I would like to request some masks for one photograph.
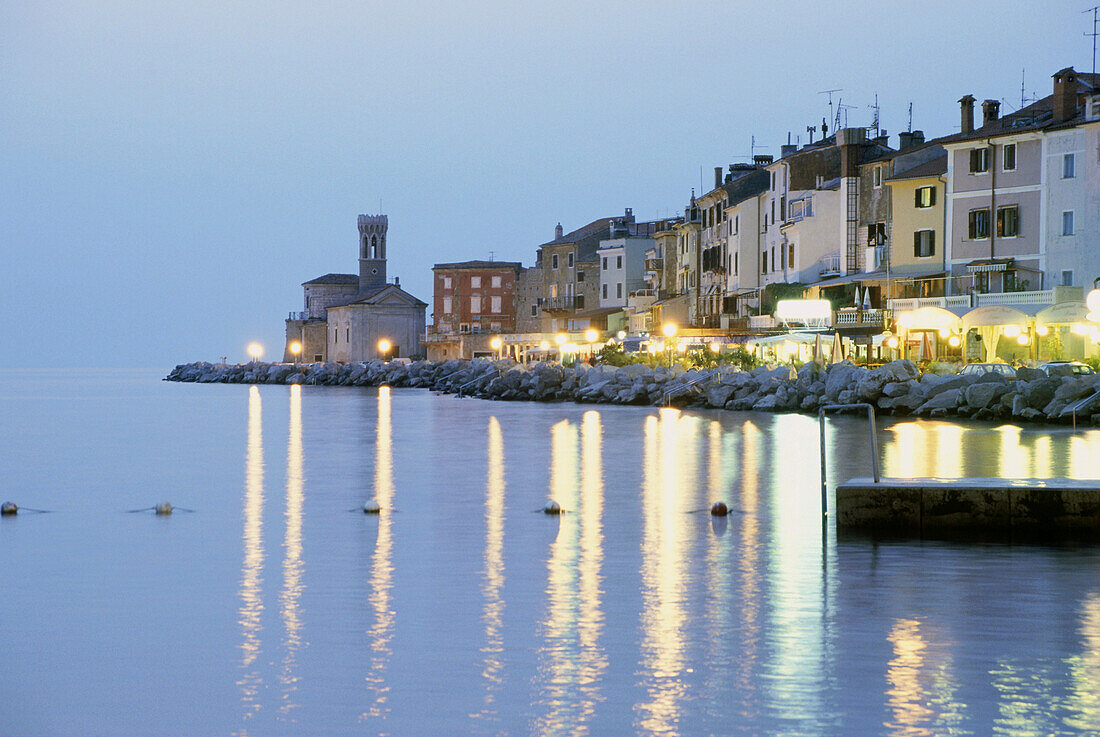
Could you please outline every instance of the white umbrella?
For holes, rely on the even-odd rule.
[[[867,310],[871,310],[871,305],[870,290],[865,288],[863,298],[862,309]]]
[[[861,305],[860,292],[858,285],[856,285],[854,293],[854,306],[858,308]]]
[[[816,363],[822,362],[822,350],[821,335],[819,332],[815,337],[813,352],[813,361]]]
[[[839,333],[834,333],[833,340],[830,363],[841,363],[844,359],[844,353],[842,339]]]

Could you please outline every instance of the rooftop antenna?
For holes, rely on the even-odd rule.
[[[873,105],[869,106],[873,113],[873,117],[871,127],[875,132],[875,137],[880,136],[880,108],[879,106],[876,91],[875,96],[875,101]]]
[[[1096,74],[1096,60],[1097,38],[1098,34],[1097,30],[1098,16],[1097,14],[1100,10],[1100,6],[1095,6],[1081,12],[1085,13],[1092,12],[1093,16],[1093,32],[1082,34],[1086,36],[1091,36],[1093,40],[1092,57],[1092,73]]]
[[[828,119],[833,121],[834,113],[832,93],[844,91],[842,87],[834,89],[819,91],[819,94],[827,94],[828,98],[829,114]],[[827,135],[823,125],[823,133],[822,131],[823,138]]]
[[[489,252],[490,258],[490,262],[494,262],[495,260],[495,251],[491,250]]]
[[[848,127],[849,122],[848,119],[848,110],[852,109],[856,106],[850,105],[846,105],[842,103],[842,99],[838,99],[836,117],[834,131],[839,130],[841,126],[840,124],[842,115],[843,113],[844,127]]]
[[[912,132],[912,116],[913,104],[911,100],[908,105],[908,132]]]
[[[818,130],[817,126],[806,126],[806,130],[809,135],[809,143],[811,144],[813,143],[813,139],[814,133]]]

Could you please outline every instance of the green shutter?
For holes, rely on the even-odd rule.
[[[920,257],[920,231],[916,231],[914,234],[914,257]]]

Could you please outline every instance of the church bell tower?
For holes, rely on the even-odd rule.
[[[359,241],[359,290],[363,292],[383,287],[387,284],[386,271],[386,241],[388,226],[388,218],[385,214],[367,215],[359,214],[358,219]]]

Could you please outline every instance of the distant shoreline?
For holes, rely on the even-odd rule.
[[[620,367],[580,364],[568,368],[556,363],[518,364],[512,360],[492,361],[481,359],[472,361],[383,361],[295,364],[255,362],[233,365],[202,362],[178,365],[164,380],[177,382],[206,383],[411,387],[494,400],[692,407],[815,414],[823,404],[871,403],[879,414],[946,419],[969,419],[1029,423],[1100,425],[1100,376],[1050,377],[1038,370],[1021,369],[1016,381],[997,374],[974,376],[921,374],[912,361],[898,360],[871,370],[846,362],[825,366],[809,363],[796,370],[790,366],[760,367],[746,372],[730,366],[692,370],[634,365]]]

